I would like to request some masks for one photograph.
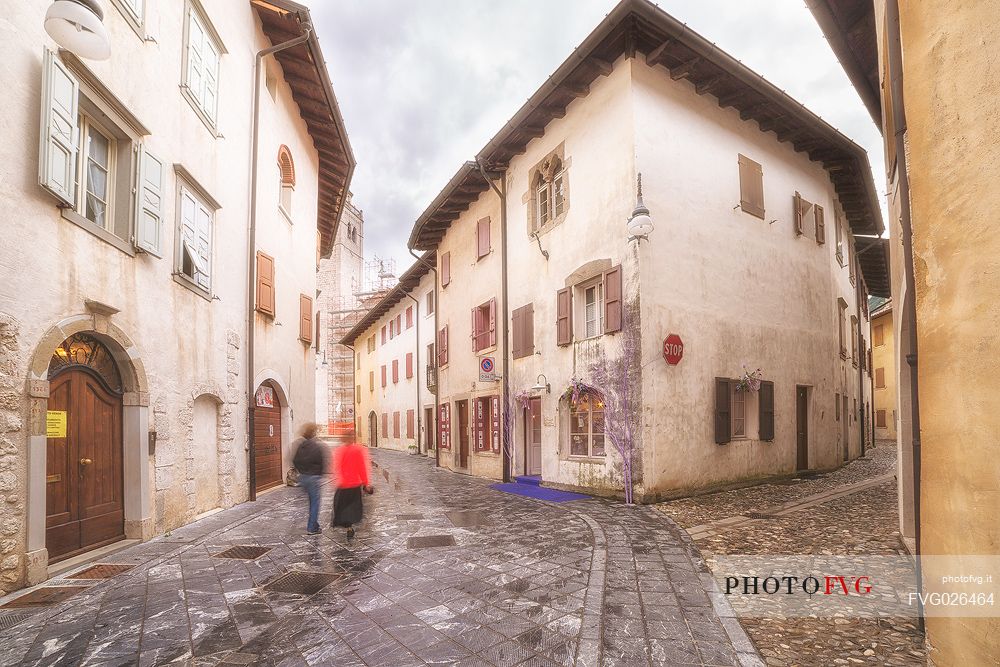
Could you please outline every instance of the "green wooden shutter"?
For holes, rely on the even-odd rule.
[[[774,386],[772,381],[762,381],[758,395],[759,419],[759,439],[765,441],[774,441]]]
[[[731,441],[731,409],[730,380],[726,378],[717,378],[715,380],[715,391],[716,395],[715,406],[715,440],[716,444],[725,444]]]
[[[40,136],[39,183],[67,205],[74,206],[76,198],[76,178],[79,129],[77,125],[78,116],[79,88],[77,80],[51,50],[46,49],[43,57],[42,112]]]

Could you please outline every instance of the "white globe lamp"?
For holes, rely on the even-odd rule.
[[[44,23],[45,30],[57,44],[81,58],[93,60],[106,60],[111,56],[110,39],[103,22],[104,12],[98,0],[56,0],[47,10]]]
[[[653,231],[654,227],[648,210],[644,204],[642,198],[641,177],[639,173],[637,181],[637,198],[636,205],[632,213],[627,222],[628,240],[648,239],[648,235]]]

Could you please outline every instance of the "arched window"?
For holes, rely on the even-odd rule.
[[[574,457],[606,457],[605,436],[605,413],[603,396],[595,391],[585,391],[574,400],[568,397],[569,434],[569,456]]]
[[[117,365],[109,350],[95,338],[85,333],[77,333],[64,341],[54,352],[51,358],[48,370],[48,379],[52,380],[64,371],[75,369],[85,369],[98,376],[110,391],[120,394],[124,391],[120,373]]]
[[[551,223],[558,223],[568,208],[568,198],[565,167],[559,154],[553,153],[540,162],[531,172],[531,208],[529,214],[530,233],[538,232]]]
[[[279,207],[287,214],[291,215],[292,194],[295,184],[295,174],[294,163],[290,151],[286,145],[282,145],[279,149],[277,160],[279,170],[280,184]]]
[[[550,185],[545,179],[540,171],[536,175],[534,188],[535,192],[536,208],[536,223],[535,227],[536,231],[548,223],[551,218],[550,214],[551,210],[550,205]]]

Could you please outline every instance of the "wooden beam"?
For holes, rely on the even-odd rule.
[[[563,84],[560,89],[572,95],[573,97],[578,98],[588,95],[590,91],[590,86],[585,84]]]
[[[742,90],[736,90],[734,92],[718,97],[718,103],[721,108],[725,108],[733,106],[738,102],[746,99],[749,95],[748,91]]]
[[[606,76],[610,75],[613,70],[613,64],[604,59],[593,56],[587,59],[586,63],[595,68],[601,75]]]
[[[694,67],[701,61],[701,57],[695,57],[682,63],[676,67],[670,69],[670,75],[673,80],[680,80],[690,76]]]
[[[782,142],[793,141],[808,131],[801,127],[782,131],[777,133],[778,140]]]
[[[793,146],[796,151],[803,152],[807,152],[812,149],[822,146],[827,145],[827,142],[814,138],[807,138],[800,141],[793,142]]]
[[[772,103],[768,102],[759,102],[740,109],[740,116],[742,120],[747,121],[756,116],[759,112],[772,106]],[[778,114],[772,118],[777,119],[783,117],[785,114]]]
[[[725,78],[721,75],[715,75],[695,84],[696,92],[700,95],[711,91],[718,83]]]
[[[652,67],[659,64],[665,55],[668,48],[673,44],[674,40],[672,39],[666,39],[664,42],[647,54],[646,59],[646,64]]]
[[[530,139],[538,138],[544,136],[545,131],[545,127],[531,126],[527,126],[520,129],[520,133],[524,136]]]
[[[540,107],[539,111],[553,118],[558,118],[560,119],[566,116],[566,110],[565,106],[546,106],[544,107]]]
[[[784,114],[778,114],[777,116],[760,120],[758,122],[759,129],[763,132],[767,132],[773,130],[776,126],[778,122],[784,117]]]

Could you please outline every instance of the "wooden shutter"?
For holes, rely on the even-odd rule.
[[[408,409],[406,416],[406,438],[414,438],[414,427],[415,417],[413,409]]]
[[[496,346],[497,342],[496,329],[496,299],[494,298],[489,301],[488,328],[489,347]]]
[[[622,290],[622,276],[621,265],[618,265],[604,273],[604,306],[605,310],[604,333],[615,333],[621,331],[622,327],[623,313]]]
[[[490,228],[490,218],[486,217],[479,220],[477,224],[477,259],[481,259],[490,253],[491,249]]]
[[[388,413],[382,413],[382,433],[383,437],[388,437]]]
[[[450,283],[450,252],[446,252],[441,255],[441,275],[440,279],[442,288],[447,287]]]
[[[312,297],[302,294],[300,296],[300,330],[299,337],[303,342],[312,343],[313,328],[312,319],[312,310],[313,302]]]
[[[393,438],[400,438],[400,412],[396,410],[393,414]]]
[[[356,395],[355,400],[356,404],[360,404],[361,400],[361,385],[359,384],[360,385],[356,385]]]
[[[374,392],[375,384],[375,377],[374,370],[369,371],[369,381],[370,391]]]
[[[875,388],[885,388],[885,368],[875,368]]]
[[[725,444],[731,441],[731,411],[730,380],[716,377],[715,380],[715,440],[716,444]]]
[[[479,339],[481,320],[478,306],[471,309],[471,315],[470,328],[472,344],[472,348],[474,352],[478,352],[480,348]]]
[[[759,439],[765,441],[774,441],[774,386],[772,381],[761,381],[760,388],[758,394],[759,422]]]
[[[571,288],[565,288],[557,291],[557,345],[563,346],[571,344],[573,339],[572,324],[572,303]]]
[[[405,364],[405,376],[408,380],[413,377],[413,353],[409,351],[406,355]]]
[[[381,367],[381,387],[384,388],[387,386],[387,367],[384,363]]]
[[[257,310],[273,317],[275,313],[274,263],[273,258],[259,250],[257,253]]]
[[[79,114],[79,85],[76,79],[51,50],[46,49],[43,56],[42,113],[40,135],[39,183],[71,208],[76,203],[77,159],[79,129],[77,125]]]
[[[741,154],[738,157],[739,166],[741,206],[742,210],[761,219],[765,216],[762,174],[762,168],[760,164]]]
[[[438,332],[438,366],[442,367],[448,364],[448,326],[446,325]]]
[[[876,427],[882,428],[886,428],[886,410],[876,410]]]
[[[512,355],[513,360],[525,356],[522,350],[523,326],[523,307],[515,309],[512,313],[511,339]]]
[[[397,314],[395,322],[396,322],[396,335],[400,335],[402,331],[402,314]]]
[[[406,311],[406,329],[412,328],[413,324],[413,306],[409,306]]]
[[[533,346],[533,304],[528,304],[512,311],[512,334],[513,358],[516,359],[533,355],[534,351]]]
[[[137,161],[136,180],[136,206],[135,215],[136,225],[135,234],[137,247],[142,250],[157,257],[161,257],[162,219],[163,164],[140,144]]]
[[[397,385],[399,378],[399,366],[398,359],[392,359],[392,382]]]
[[[819,205],[815,205],[814,208],[815,223],[816,229],[816,242],[821,245],[825,244],[825,223],[823,207]]]
[[[802,235],[803,223],[803,200],[799,193],[795,192],[793,199],[793,210],[794,222],[793,226],[796,236]]]
[[[386,344],[387,329],[387,325],[383,325],[381,329],[381,344],[384,345]]]

